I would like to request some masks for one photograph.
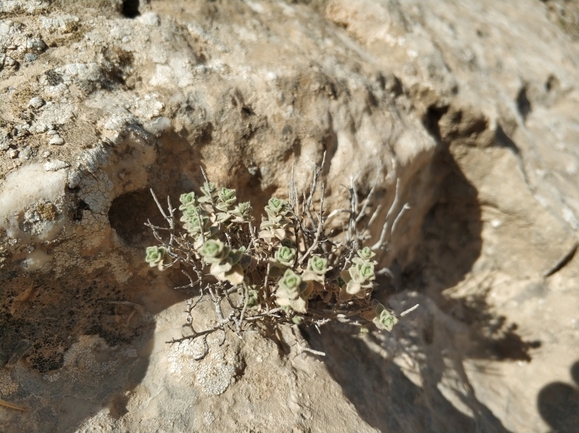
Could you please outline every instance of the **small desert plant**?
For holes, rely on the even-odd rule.
[[[162,270],[178,265],[191,282],[180,289],[198,289],[200,294],[188,303],[186,326],[189,332],[173,342],[202,338],[214,332],[231,329],[240,336],[249,327],[273,331],[281,324],[312,324],[318,326],[334,320],[362,326],[372,323],[380,329],[390,331],[400,317],[372,298],[376,275],[375,251],[385,248],[399,218],[408,206],[399,207],[397,182],[395,199],[387,213],[379,239],[371,247],[362,245],[369,239],[368,229],[378,216],[380,206],[369,212],[376,181],[365,199],[359,202],[353,179],[349,188],[351,208],[334,210],[328,214],[324,208],[324,184],[319,184],[320,168],[316,167],[308,194],[299,199],[292,179],[289,200],[272,197],[264,209],[265,213],[258,227],[253,222],[250,202],[238,203],[235,190],[217,187],[206,178],[199,193],[191,192],[180,196],[180,228],[168,198],[168,212],[163,209],[152,190],[153,196],[169,227],[162,228],[148,223],[160,245],[146,248],[146,260],[150,266]],[[216,316],[212,326],[201,331],[194,326],[194,308],[207,297],[213,303]],[[337,237],[327,229],[327,221],[340,214],[347,216],[342,232]]]

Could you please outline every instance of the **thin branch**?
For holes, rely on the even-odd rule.
[[[264,288],[263,294],[264,296],[264,301],[266,305],[267,310],[269,311],[269,278],[271,263],[268,261],[267,263],[265,275],[263,288]],[[270,252],[270,256],[271,254],[271,247],[269,248]]]
[[[399,314],[400,317],[403,317],[411,312],[415,310],[419,307],[419,304],[417,304],[412,307],[406,310]]]
[[[321,173],[321,169],[325,164],[326,152],[324,151],[323,153],[321,165],[320,166],[314,165],[314,174],[312,179],[312,183],[310,187],[309,197],[308,198],[306,203],[306,207],[310,208],[312,204],[312,202],[315,192],[317,188],[317,184],[319,177]]]
[[[244,302],[243,307],[241,311],[239,320],[237,328],[238,335],[239,335],[241,339],[240,331],[241,333],[241,326],[243,322],[246,310],[248,305],[249,299],[249,292],[246,284],[242,284],[244,293],[243,294]]]
[[[198,272],[195,268],[194,272],[198,273],[197,277],[198,277],[197,281],[193,282],[193,280],[189,274],[184,270],[181,270],[182,273],[187,276],[190,282],[188,285],[178,286],[174,287],[174,289],[184,289],[191,288],[191,289],[195,288],[195,285],[199,284],[202,282],[202,278],[200,277]]]
[[[168,220],[169,218],[166,214],[159,201],[157,197],[152,188],[150,188],[150,192],[159,210],[165,219]]]
[[[175,209],[173,208],[171,204],[170,198],[171,197],[167,196],[167,203],[168,209],[170,216],[169,215],[170,220],[169,223],[171,232],[173,232],[175,228],[174,221],[174,213]],[[172,239],[172,235],[171,237],[170,244],[171,244]]]
[[[365,232],[367,231],[369,227],[371,227],[374,222],[378,216],[382,208],[382,204],[378,204],[372,214],[365,226],[363,231]]]
[[[169,231],[170,229],[171,228],[157,226],[152,224],[149,219],[147,222],[143,224],[153,230],[162,230]]]
[[[309,206],[304,206],[304,210],[309,220],[310,225],[311,227],[315,227],[316,226],[312,215],[311,212],[311,210]]]
[[[355,176],[351,176],[350,179],[350,190],[352,195],[351,199],[353,200],[353,206],[352,204],[353,209],[353,213],[356,213],[359,205],[357,190],[355,186],[355,182],[357,179],[359,175],[359,173],[358,172]]]
[[[298,353],[298,354],[305,353],[309,353],[320,356],[326,356],[326,353],[324,352],[315,350],[304,346],[298,343],[296,345]]]
[[[194,335],[183,335],[182,337],[178,338],[173,338],[169,341],[165,342],[171,344],[180,343],[189,340],[193,340],[208,335],[221,329],[219,326],[214,326],[216,327],[211,328],[201,331],[194,331]]]
[[[333,210],[325,219],[326,222],[333,217],[339,213],[346,213],[351,214],[351,210],[347,209],[335,209],[337,210]]]
[[[321,174],[321,169],[325,164],[326,153],[324,150],[322,157],[322,161],[320,166],[314,165],[314,174],[312,179],[312,183],[310,186],[309,194],[303,206],[308,217],[311,225],[314,230],[316,230],[316,225],[313,218],[311,213],[312,203],[317,187],[318,181]]]
[[[13,403],[11,403],[2,399],[0,399],[0,406],[2,406],[11,409],[23,412],[26,412],[28,409],[22,406],[17,405]]]
[[[325,189],[324,185],[322,183],[322,195],[320,201],[319,223],[317,226],[316,234],[313,242],[309,249],[302,256],[298,261],[298,265],[302,265],[307,257],[314,251],[315,251],[318,246],[320,238],[323,232],[323,197]]]
[[[405,204],[400,211],[396,217],[392,225],[391,234],[394,233],[398,223],[404,213],[411,208],[409,204]]]
[[[362,207],[362,209],[360,210],[356,219],[356,223],[358,223],[364,218],[366,210],[371,200],[373,194],[378,183],[380,172],[381,174],[382,168],[382,162],[380,162],[380,166],[377,170],[375,178],[373,182],[370,190],[367,196],[364,200]]]
[[[385,267],[385,268],[380,269],[379,271],[375,272],[375,275],[387,275],[391,278],[394,278],[394,276],[390,269],[389,269]]]
[[[295,162],[292,162],[291,175],[290,180],[289,193],[290,203],[293,209],[295,209],[296,214],[299,214],[299,204],[297,190],[295,182]]]
[[[254,227],[252,223],[250,218],[248,222],[248,229],[250,234],[251,240],[251,242],[248,248],[248,252],[250,252],[252,248],[253,247],[257,246],[257,242],[256,227]]]
[[[395,192],[395,196],[393,201],[389,209],[385,218],[383,228],[379,240],[370,248],[373,250],[380,249],[383,245],[385,241],[388,231],[390,218],[394,210],[398,207],[399,197],[399,191],[400,179],[397,179],[396,183]]]

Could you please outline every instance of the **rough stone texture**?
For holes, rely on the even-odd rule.
[[[575,1],[469,1],[453,2],[342,0],[286,2],[252,1],[85,1],[81,3],[5,0],[0,3],[0,399],[25,407],[24,413],[0,405],[2,432],[148,432],[152,431],[407,432],[572,432],[579,346],[579,265],[574,257],[579,225],[579,91],[579,51]],[[165,341],[180,334],[184,296],[170,289],[180,283],[179,273],[154,273],[143,265],[143,247],[153,241],[143,222],[160,222],[148,189],[174,198],[200,184],[202,166],[215,182],[236,188],[258,208],[273,194],[285,195],[293,165],[298,188],[303,189],[326,152],[324,172],[330,208],[344,205],[343,187],[353,174],[358,192],[366,195],[378,169],[378,199],[386,210],[393,200],[395,179],[400,179],[401,202],[410,204],[381,262],[391,268],[393,278],[382,281],[377,296],[399,312],[418,302],[421,308],[404,318],[393,334],[360,334],[341,326],[312,330],[285,330],[280,344],[255,334],[209,342],[212,349],[205,359],[195,360],[201,348],[192,345],[168,346]],[[306,343],[328,354],[322,358],[300,352]]]

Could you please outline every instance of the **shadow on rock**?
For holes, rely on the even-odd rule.
[[[121,290],[112,275],[112,270],[107,266],[101,269],[84,274],[63,276],[17,273],[9,273],[0,282],[8,293],[4,299],[9,300],[0,309],[1,330],[0,349],[4,355],[0,372],[0,391],[2,398],[26,408],[26,412],[4,409],[0,426],[2,432],[23,431],[63,432],[74,431],[87,418],[108,407],[111,413],[123,413],[122,398],[143,379],[149,363],[148,344],[152,338],[154,322],[142,306],[133,300],[131,294]],[[138,278],[131,278],[128,282],[138,286]]]
[[[571,375],[575,384],[571,385],[560,382],[554,382],[547,385],[539,392],[537,400],[538,410],[542,417],[551,428],[553,432],[562,433],[571,433],[577,431],[579,424],[579,361],[576,361],[571,368]]]
[[[477,191],[467,180],[449,151],[444,149],[434,158],[431,173],[434,183],[439,185],[438,198],[424,219],[421,250],[411,264],[393,263],[392,270],[400,269],[391,281],[384,281],[375,296],[399,313],[417,303],[421,307],[399,323],[392,334],[372,332],[362,336],[357,329],[341,326],[326,326],[321,333],[308,329],[303,331],[312,348],[328,353],[324,360],[330,372],[366,422],[383,432],[504,432],[508,431],[486,406],[477,399],[464,368],[464,361],[468,359],[530,360],[529,351],[541,343],[524,341],[517,333],[517,325],[508,323],[504,317],[497,317],[491,313],[485,300],[487,291],[483,283],[476,294],[467,298],[449,299],[442,294],[444,290],[455,286],[464,279],[481,253],[482,243],[481,211]]]
[[[69,262],[63,271],[63,260],[57,261],[51,246],[47,250],[50,266],[37,271],[27,269],[25,262],[17,260],[0,271],[0,398],[26,408],[26,413],[1,408],[0,431],[8,433],[19,431],[66,432],[75,431],[88,419],[105,408],[113,418],[121,418],[127,411],[128,395],[142,380],[147,370],[154,339],[155,314],[186,298],[188,294],[176,292],[172,287],[184,284],[183,277],[176,269],[159,276],[149,269],[144,261],[144,247],[155,242],[150,230],[144,224],[149,218],[153,224],[161,225],[165,223],[147,187],[122,194],[112,201],[108,214],[111,231],[105,231],[104,242],[88,252],[71,248],[64,257]],[[181,170],[169,170],[168,166],[176,160],[192,161],[195,157],[186,141],[168,136],[163,159],[159,158],[155,173],[171,173],[169,185],[192,186],[194,177],[201,178],[200,170],[183,174]],[[91,209],[83,200],[71,200],[78,208],[70,208],[73,224],[81,226]],[[66,193],[75,198],[78,190],[69,188]],[[168,192],[159,187],[158,195],[164,199]],[[120,162],[127,156],[117,155]],[[153,179],[150,186],[160,183]]]
[[[476,400],[473,394],[461,397],[466,410],[458,410],[441,391],[427,370],[428,365],[422,365],[421,369],[424,377],[420,386],[409,379],[401,367],[389,359],[384,359],[382,354],[371,349],[375,344],[368,344],[368,340],[356,336],[355,329],[340,326],[332,329],[325,328],[320,335],[313,329],[303,331],[308,342],[316,349],[327,353],[324,361],[333,377],[341,386],[345,395],[355,406],[361,417],[371,426],[383,432],[438,432],[453,433],[492,431],[497,433],[508,432],[490,410]]]
[[[475,287],[466,294],[450,297],[443,294],[445,290],[454,287],[465,278],[480,255],[482,246],[481,232],[482,228],[481,211],[476,188],[468,181],[455,160],[451,151],[445,150],[438,153],[433,162],[433,177],[439,180],[439,197],[423,221],[421,250],[415,261],[403,269],[389,293],[405,290],[414,290],[427,296],[435,302],[438,308],[451,317],[468,326],[469,330],[469,345],[463,348],[465,357],[479,359],[531,361],[530,350],[540,347],[540,341],[525,341],[517,332],[518,324],[508,322],[505,316],[498,316],[489,310],[486,297],[495,282],[491,273],[471,283]],[[424,330],[426,343],[432,338],[430,334],[433,330],[429,328]],[[461,149],[453,151],[460,154]]]

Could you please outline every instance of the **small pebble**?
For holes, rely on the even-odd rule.
[[[43,106],[45,102],[43,99],[37,96],[38,97],[34,97],[29,101],[28,106],[37,109]]]
[[[30,125],[26,123],[22,123],[17,125],[14,127],[14,132],[15,136],[22,136],[26,135],[29,131],[30,129]]]
[[[64,168],[70,167],[70,164],[64,161],[58,160],[52,160],[54,161],[49,161],[45,163],[43,167],[44,167],[45,171],[56,171],[60,170]]]
[[[48,129],[46,125],[42,123],[33,124],[34,132],[39,133],[43,133],[47,131],[47,129]]]
[[[137,18],[137,21],[148,26],[159,26],[160,22],[160,20],[159,15],[153,12],[146,12]]]
[[[60,145],[64,144],[64,140],[60,135],[56,134],[54,135],[53,135],[49,142],[50,145]]]
[[[7,153],[9,158],[13,159],[17,158],[19,154],[18,150],[14,149],[9,149]]]
[[[18,157],[25,160],[29,160],[31,157],[33,153],[32,149],[28,146],[25,146],[19,153]]]
[[[57,131],[54,130],[49,127],[48,129],[50,129],[45,133],[50,136],[57,135]]]
[[[28,53],[26,54],[25,54],[24,58],[27,63],[31,63],[34,62],[37,58],[36,54]]]
[[[43,158],[49,158],[47,157],[51,156],[52,152],[48,150],[47,150],[43,152],[42,155]]]
[[[29,50],[32,50],[38,52],[43,52],[47,47],[45,43],[40,39],[31,39],[27,41],[26,46]]]

